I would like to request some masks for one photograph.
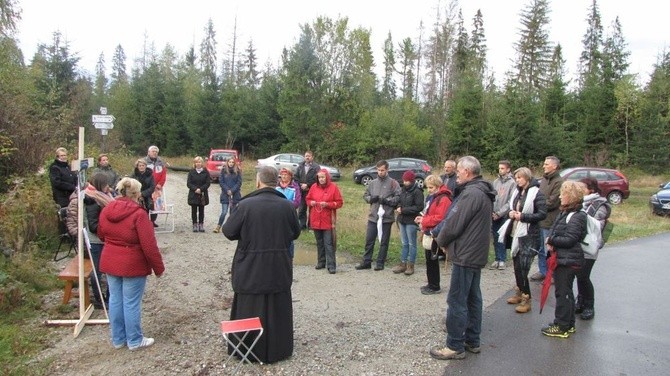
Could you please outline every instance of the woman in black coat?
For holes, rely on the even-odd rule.
[[[152,195],[155,189],[155,182],[153,176],[153,171],[147,167],[147,164],[144,158],[139,158],[135,163],[135,168],[132,176],[131,177],[137,180],[141,183],[141,197],[142,203],[146,211],[153,210],[153,204]],[[156,225],[154,222],[154,228]]]
[[[510,210],[505,214],[509,219],[501,226],[500,235],[506,239],[498,239],[511,249],[516,283],[516,294],[507,300],[508,304],[517,304],[515,311],[519,313],[528,313],[531,309],[531,294],[528,276],[533,259],[541,247],[542,242],[539,222],[546,218],[547,214],[546,203],[546,198],[539,189],[539,182],[533,178],[530,169],[523,167],[514,171],[514,178],[518,188],[512,195],[510,202]]]
[[[554,322],[541,330],[546,336],[566,338],[575,331],[575,301],[572,286],[577,273],[584,264],[584,255],[580,243],[587,233],[587,214],[581,210],[584,192],[580,182],[566,181],[561,185],[560,194],[560,213],[554,221],[547,243],[548,251],[556,255],[557,265],[553,273],[554,279],[556,301]]]
[[[193,168],[189,172],[187,178],[187,186],[189,189],[187,202],[191,207],[191,213],[193,225],[193,232],[204,232],[204,212],[205,206],[209,204],[208,190],[211,180],[211,178],[206,168],[203,167],[204,163],[202,157],[196,156],[194,159]]]

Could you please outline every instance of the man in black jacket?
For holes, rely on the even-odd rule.
[[[264,166],[257,173],[256,185],[257,189],[240,200],[239,204],[222,227],[223,234],[230,240],[238,240],[231,268],[231,279],[234,295],[231,311],[231,320],[259,317],[263,323],[264,331],[253,350],[258,359],[264,363],[272,363],[291,357],[293,349],[293,314],[291,288],[293,279],[292,261],[289,252],[290,243],[299,237],[300,231],[295,210],[291,202],[287,200],[283,194],[275,189],[277,181],[277,171],[272,167]],[[246,344],[251,345],[248,337]]]
[[[307,229],[307,206],[305,200],[311,186],[318,181],[316,176],[320,169],[319,165],[313,162],[313,153],[310,151],[306,151],[304,155],[304,161],[299,164],[294,177],[296,181],[300,184],[301,192],[301,202],[298,215],[300,225],[302,230]]]
[[[447,328],[446,346],[439,345],[432,348],[429,354],[434,358],[442,360],[455,359],[464,359],[465,351],[480,353],[480,340],[483,304],[480,286],[481,270],[487,263],[489,247],[493,205],[496,193],[491,184],[482,178],[480,161],[471,156],[461,157],[457,165],[457,186],[454,199],[446,215],[445,224],[440,231],[436,241],[441,248],[446,248],[453,263],[452,267],[450,287],[447,300],[448,305],[446,322]]]

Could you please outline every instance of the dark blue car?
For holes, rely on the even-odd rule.
[[[660,215],[666,216],[670,215],[670,182],[668,182],[659,186],[660,190],[656,193],[652,195],[649,202],[652,213]]]

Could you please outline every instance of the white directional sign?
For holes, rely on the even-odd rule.
[[[115,119],[116,118],[112,115],[92,115],[92,122],[95,123],[112,123]]]

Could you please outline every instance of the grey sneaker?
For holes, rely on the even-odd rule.
[[[493,270],[498,269],[499,265],[499,262],[497,261],[495,261],[491,263],[489,267],[489,270]]]
[[[465,350],[471,353],[478,354],[481,352],[481,347],[479,346],[474,346],[467,343],[465,343],[464,346]]]
[[[148,347],[154,344],[154,340],[153,338],[143,337],[143,338],[140,344],[136,346],[130,347],[129,346],[129,350],[133,351],[136,350],[146,347]]]
[[[545,275],[541,274],[539,271],[531,275],[530,279],[534,281],[542,281],[545,279]]]
[[[506,266],[504,262],[503,261],[499,261],[498,264],[497,269],[500,270],[505,270],[506,268]]]

